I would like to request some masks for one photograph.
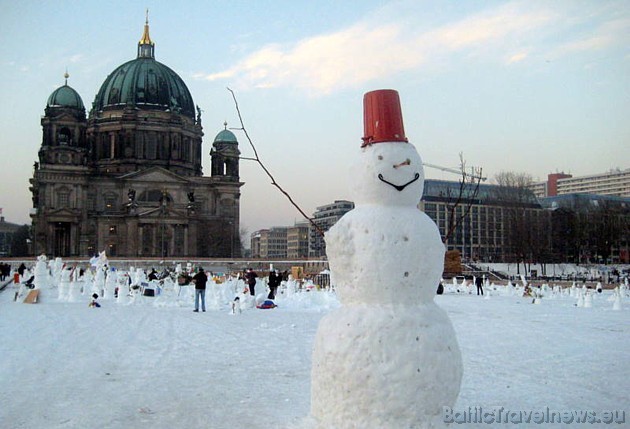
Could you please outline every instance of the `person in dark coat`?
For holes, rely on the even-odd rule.
[[[269,276],[268,285],[270,289],[270,291],[268,295],[268,299],[275,299],[276,291],[282,280],[282,277],[277,270],[275,271],[270,271]]]
[[[476,285],[477,289],[477,295],[483,295],[483,278],[481,277],[477,277],[475,280]]]
[[[201,300],[201,308],[204,313],[206,311],[205,304],[205,295],[206,285],[208,278],[202,267],[199,267],[198,273],[193,276],[192,280],[195,285],[195,307],[194,312],[199,312],[199,304]]]
[[[245,275],[245,279],[248,285],[249,291],[250,291],[250,295],[255,296],[255,291],[256,279],[258,276],[255,271],[254,271],[250,268],[249,267]]]
[[[156,270],[153,268],[152,267],[152,271],[149,273],[148,278],[149,281],[154,280],[158,280],[158,278]]]

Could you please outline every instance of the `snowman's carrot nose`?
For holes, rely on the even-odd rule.
[[[410,159],[406,159],[405,161],[400,163],[393,166],[393,168],[397,169],[398,168],[406,165],[410,165],[411,162]]]

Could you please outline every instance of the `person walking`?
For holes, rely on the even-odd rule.
[[[274,270],[270,271],[268,280],[268,284],[270,291],[268,295],[268,299],[275,299],[276,291],[282,280],[281,276],[277,270],[273,271]]]
[[[477,295],[480,295],[480,293],[483,297],[483,285],[484,279],[481,277],[476,277],[475,282],[477,289]]]
[[[250,295],[255,296],[255,291],[256,279],[258,276],[255,271],[254,272],[252,268],[248,268],[245,277],[246,282],[247,282],[250,293]]]
[[[207,280],[207,276],[202,267],[199,267],[199,271],[192,279],[195,285],[195,307],[194,312],[199,312],[199,304],[201,300],[201,308],[204,313],[206,311],[205,304],[205,293]]]

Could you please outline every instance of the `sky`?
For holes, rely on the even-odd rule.
[[[155,42],[155,57],[180,75],[203,112],[204,140],[202,152],[204,172],[209,175],[211,143],[226,121],[237,137],[243,157],[253,157],[253,151],[243,132],[229,88],[233,89],[248,133],[266,167],[307,214],[338,199],[353,199],[348,191],[351,180],[347,167],[359,150],[363,129],[362,97],[366,92],[387,87],[400,92],[406,134],[427,164],[457,169],[461,154],[468,167],[480,167],[490,183],[500,171],[524,172],[541,181],[550,173],[563,172],[578,176],[630,168],[630,4],[626,1],[393,1],[191,1],[99,2],[67,1],[49,2],[0,0],[0,146],[3,152],[0,170],[0,206],[7,222],[28,223],[31,204],[29,181],[42,139],[41,119],[48,95],[64,82],[63,73],[69,71],[68,84],[79,92],[85,105],[89,107],[107,75],[122,63],[135,58],[148,7],[151,39]],[[302,216],[273,185],[256,162],[241,160],[241,229],[244,234],[272,226],[290,226]],[[426,167],[425,177],[458,180],[457,175]]]
[[[306,429],[311,426],[300,424],[310,412],[314,338],[321,320],[341,304],[336,295],[326,290],[289,294],[284,283],[274,309],[261,310],[243,305],[243,313],[231,316],[229,302],[234,294],[229,281],[216,287],[211,281],[206,292],[207,313],[193,313],[191,287],[183,287],[180,294],[166,283],[158,297],[139,296],[128,306],[111,299],[99,298],[101,308],[88,308],[92,288],[86,281],[84,295],[72,293],[65,288],[42,286],[39,304],[22,304],[25,293],[14,303],[13,299],[19,289],[10,284],[0,295],[2,355],[0,362],[0,419],[4,427],[62,429],[94,427],[113,429],[242,429]],[[500,406],[517,414],[505,424],[453,424],[451,428],[510,429],[627,427],[630,420],[628,393],[630,389],[630,366],[626,363],[630,349],[630,297],[623,297],[621,311],[613,311],[612,290],[593,295],[591,308],[576,306],[576,295],[547,293],[536,306],[530,297],[522,297],[523,288],[485,287],[485,296],[454,292],[465,288],[446,283],[444,295],[436,296],[434,301],[445,310],[454,327],[462,357],[464,371],[459,396],[452,408],[459,413],[475,406],[492,413]],[[616,411],[617,424],[537,424],[533,422],[517,424],[521,412],[548,410],[571,413],[590,412],[592,417],[604,418],[603,410]],[[329,347],[353,351],[354,346],[331,341]],[[387,362],[387,368],[394,376],[402,367]],[[429,378],[434,365],[423,367],[423,377]],[[374,348],[374,356],[388,356],[388,352]],[[373,314],[386,307],[373,306]],[[355,344],[364,337],[352,338]]]

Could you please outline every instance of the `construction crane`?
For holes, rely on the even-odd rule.
[[[455,169],[436,165],[428,163],[423,163],[423,166],[440,170],[446,172],[452,173],[465,176],[481,181],[485,181],[488,179],[481,175],[481,168],[470,167],[470,173],[466,173],[465,171]]]

